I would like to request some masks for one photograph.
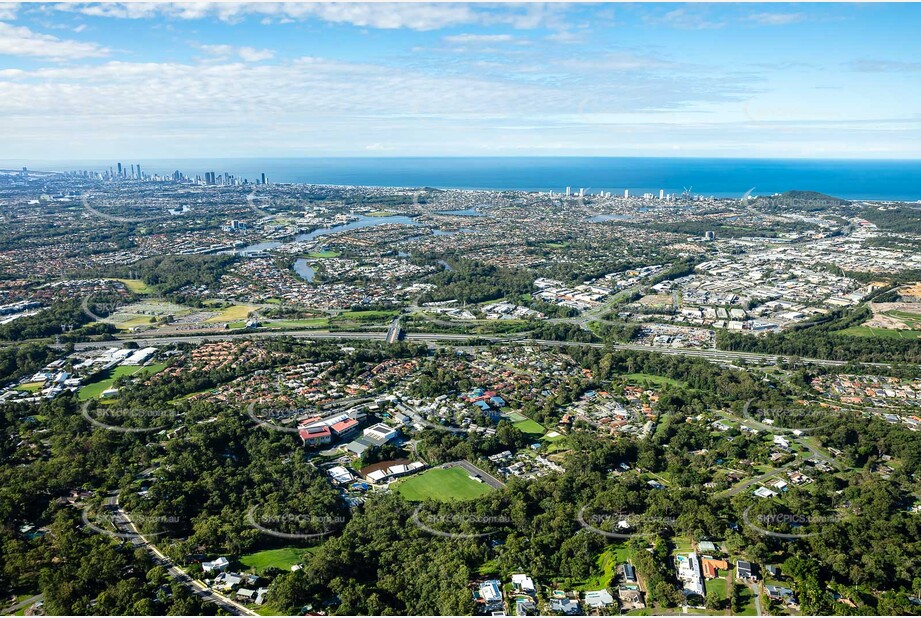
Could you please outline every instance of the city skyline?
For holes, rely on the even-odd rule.
[[[921,50],[912,30],[920,13],[917,5],[770,4],[510,5],[456,4],[86,4],[0,4],[0,110],[7,120],[0,160],[42,160],[337,156],[614,156],[921,159],[919,114]]]

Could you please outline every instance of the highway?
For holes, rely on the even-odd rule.
[[[791,359],[780,355],[707,349],[675,348],[637,344],[610,344],[528,339],[521,335],[504,336],[438,333],[405,333],[404,340],[418,343],[457,342],[467,342],[474,338],[492,343],[517,343],[553,347],[580,346],[646,352],[695,357],[722,363],[742,360],[752,362],[772,362]],[[129,337],[108,341],[75,343],[75,350],[124,346],[129,340],[141,347],[185,343],[198,344],[210,341],[224,341],[233,339],[287,337],[320,340],[330,339],[386,341],[392,331],[295,331],[234,332],[158,337]],[[825,366],[843,366],[847,362],[834,360],[799,358],[802,363]],[[887,363],[861,363],[866,366],[886,367]]]

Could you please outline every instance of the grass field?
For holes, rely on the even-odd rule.
[[[514,423],[514,427],[531,437],[540,438],[547,431],[544,427],[538,423],[530,419],[519,421]]]
[[[837,334],[864,337],[870,337],[900,339],[917,340],[921,335],[921,331],[917,330],[903,330],[887,329],[864,326],[855,326],[835,332]]]
[[[26,383],[21,385],[16,386],[14,390],[22,391],[32,393],[36,392],[42,389],[44,382],[34,382],[30,383]]]
[[[144,295],[154,293],[155,289],[147,284],[143,281],[138,279],[113,279],[124,284],[132,293]]]
[[[266,569],[274,567],[286,571],[290,570],[290,567],[304,561],[306,555],[316,548],[307,548],[287,547],[276,549],[266,550],[244,555],[239,558],[239,562],[249,571],[259,574]]]
[[[153,324],[156,322],[157,318],[153,316],[137,316],[115,324],[116,328],[126,330],[142,326],[148,326]]]
[[[372,217],[388,217],[397,215],[398,213],[392,211],[382,210],[377,210],[366,213],[367,216]]]
[[[160,371],[167,365],[164,363],[155,363],[145,367],[135,366],[119,366],[106,372],[105,376],[95,382],[84,385],[78,393],[78,398],[83,401],[100,397],[103,391],[111,387],[115,380],[121,377],[126,376],[133,375],[140,372],[151,375]]]
[[[517,412],[513,411],[508,411],[506,414],[509,419],[514,423],[522,421],[527,420],[527,417]]]
[[[325,250],[321,251],[308,252],[307,256],[309,258],[322,259],[339,257],[341,255],[340,252],[331,250]]]
[[[276,320],[264,323],[264,327],[273,328],[302,329],[329,327],[329,318],[310,318],[312,319],[294,320]]]
[[[473,499],[493,490],[489,485],[472,480],[464,468],[454,467],[446,469],[432,469],[410,478],[400,483],[397,488],[400,495],[409,501],[421,501],[429,499],[442,502]]]
[[[640,383],[645,382],[661,386],[665,385],[680,386],[684,385],[683,382],[670,378],[650,374],[638,373],[634,373],[630,374],[623,374],[622,377],[632,382]]]
[[[345,320],[361,322],[391,320],[399,314],[399,311],[375,310],[367,311],[345,311],[336,316],[336,320]]]
[[[208,323],[221,322],[230,322],[240,320],[245,320],[251,312],[257,309],[257,307],[252,305],[233,305],[221,310],[220,314],[207,320]]]
[[[675,547],[671,555],[686,554],[695,551],[694,545],[689,538],[681,536],[674,536],[673,541]]]
[[[894,310],[885,313],[884,315],[902,320],[907,325],[913,329],[916,328],[921,327],[921,313],[898,310]]]

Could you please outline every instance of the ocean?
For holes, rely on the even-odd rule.
[[[568,185],[576,193],[580,187],[591,193],[606,191],[621,195],[628,189],[632,195],[647,193],[680,193],[687,189],[696,194],[737,198],[753,187],[753,195],[763,195],[793,190],[810,190],[848,199],[894,200],[911,201],[921,200],[921,160],[842,160],[598,157],[480,157],[424,158],[419,157],[335,158],[273,158],[228,159],[122,160],[123,166],[139,162],[144,172],[165,174],[177,169],[192,177],[206,172],[227,173],[254,181],[264,172],[270,182],[403,187],[423,187],[473,189],[510,189],[563,192]],[[12,168],[28,165],[35,169],[69,170],[84,169],[105,170],[117,162],[86,161],[54,162],[0,162],[0,166]]]

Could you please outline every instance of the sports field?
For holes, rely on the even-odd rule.
[[[429,470],[400,482],[397,489],[401,496],[410,501],[423,501],[428,499],[444,502],[458,500],[462,501],[478,497],[491,491],[491,487],[485,483],[475,481],[470,478],[467,471],[459,467],[444,469],[433,469]]]
[[[530,419],[526,419],[514,423],[514,427],[518,429],[529,436],[537,438],[543,436],[546,430],[542,425]]]
[[[78,398],[83,401],[100,397],[103,391],[111,387],[117,378],[130,375],[141,372],[151,375],[160,371],[166,366],[166,363],[155,363],[145,366],[119,366],[109,371],[98,381],[84,385],[78,392]]]

